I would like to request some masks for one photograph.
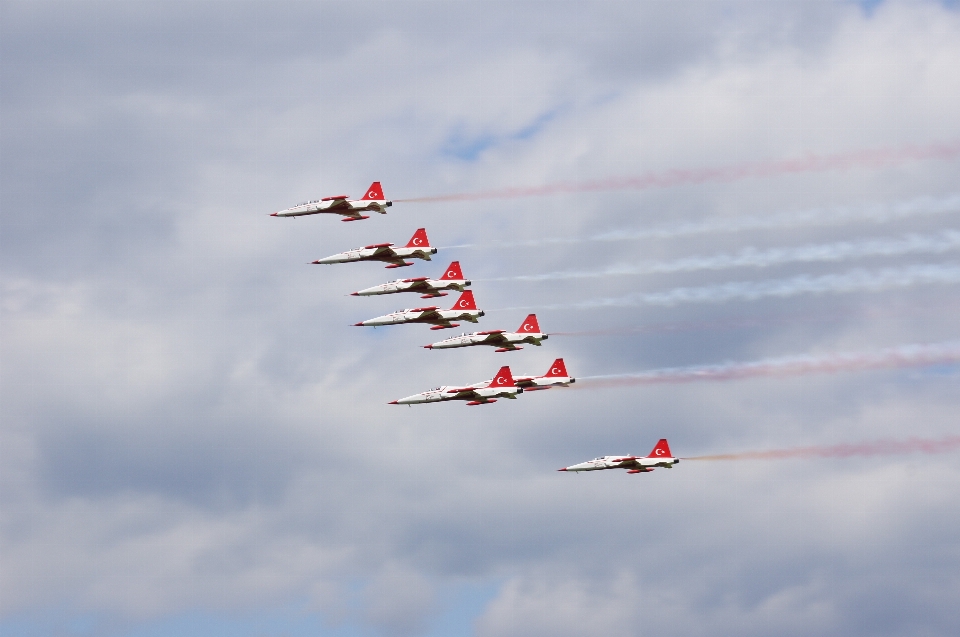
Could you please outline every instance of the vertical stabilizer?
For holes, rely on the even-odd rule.
[[[459,261],[454,261],[448,267],[440,280],[462,280],[464,279]]]
[[[374,200],[385,200],[380,182],[373,182],[366,192],[366,194],[362,197],[361,201]]]
[[[411,248],[412,247],[420,248],[425,247],[430,247],[429,242],[425,228],[420,228],[413,235],[408,243],[405,247]]]
[[[516,332],[521,333],[540,333],[540,329],[538,323],[537,318],[535,314],[529,314]]]
[[[514,387],[515,383],[509,366],[503,366],[498,372],[496,376],[491,381],[489,387]]]
[[[568,377],[568,374],[564,362],[562,358],[557,358],[554,362],[544,377],[548,378],[555,377]]]
[[[672,455],[666,439],[660,439],[649,455],[650,458],[672,457]]]
[[[452,310],[477,310],[477,308],[472,290],[467,290],[461,294],[457,301],[451,309]]]

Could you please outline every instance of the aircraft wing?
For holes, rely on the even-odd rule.
[[[326,198],[322,201],[328,201],[327,208],[328,211],[337,212],[341,214],[353,214],[349,211],[351,207],[346,196],[339,196],[337,197]]]
[[[505,339],[503,330],[494,330],[487,332],[479,332],[478,335],[484,336],[483,343],[488,344],[504,344]],[[512,344],[506,344],[503,346],[513,349]]]
[[[478,396],[474,387],[464,387],[462,388],[448,388],[445,393],[455,395],[456,398],[471,399],[485,401],[485,398]]]

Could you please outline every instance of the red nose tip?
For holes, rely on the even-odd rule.
[[[391,401],[387,404],[399,404],[397,400],[393,400],[395,401]]]
[[[271,213],[272,214],[268,215],[274,217],[277,216],[277,213]]]
[[[364,324],[362,323],[356,323],[358,324],[353,324],[353,326],[364,326]]]
[[[430,349],[432,349],[432,344],[427,345],[423,346],[423,348]]]
[[[563,472],[567,471],[567,468],[560,468],[562,469],[558,469],[558,471],[565,471]]]
[[[359,296],[359,293],[357,292],[353,292],[355,293],[351,293],[350,295],[355,296]]]

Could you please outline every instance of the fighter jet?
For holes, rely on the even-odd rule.
[[[443,290],[454,290],[463,292],[466,287],[471,285],[471,281],[464,279],[459,262],[454,260],[449,266],[442,277],[438,280],[423,277],[404,279],[400,279],[352,293],[353,296],[368,296],[409,292],[422,293],[421,299],[448,296]]]
[[[575,383],[576,379],[568,376],[563,359],[558,357],[554,362],[546,374],[542,376],[516,376],[516,384],[528,391],[546,390],[555,387],[566,387],[573,383]]]
[[[409,266],[413,264],[404,260],[408,258],[418,258],[429,261],[432,254],[437,254],[437,248],[431,248],[425,229],[420,227],[414,234],[406,246],[401,248],[389,243],[375,244],[357,248],[321,259],[312,262],[312,264],[329,264],[362,261],[381,261],[387,263],[387,269]]]
[[[459,327],[459,323],[452,323],[452,321],[461,320],[477,323],[479,317],[484,316],[484,312],[477,309],[472,290],[464,291],[450,310],[441,310],[435,306],[402,310],[397,312],[354,324],[354,326],[374,326],[391,325],[411,323],[425,323],[432,324],[431,330],[445,329]]]
[[[361,212],[377,212],[383,214],[387,213],[386,208],[392,206],[392,202],[385,200],[380,182],[373,182],[364,196],[359,200],[350,200],[347,195],[341,195],[305,202],[284,210],[269,215],[276,217],[293,217],[326,213],[342,215],[344,222],[367,219],[370,217],[361,214]]]
[[[541,333],[535,313],[530,314],[514,334],[503,330],[494,330],[471,333],[449,338],[439,342],[423,346],[427,349],[441,349],[467,347],[481,345],[493,346],[497,348],[494,352],[504,352],[522,350],[518,343],[527,343],[540,346],[542,341],[547,339],[549,335]]]
[[[681,460],[672,456],[666,439],[660,439],[648,457],[628,456],[606,456],[557,470],[575,472],[625,468],[629,474],[652,472],[656,467],[671,468]]]
[[[498,398],[516,399],[517,394],[522,393],[523,389],[516,386],[509,367],[504,365],[492,380],[485,381],[464,387],[448,386],[442,386],[429,391],[393,401],[387,404],[404,404],[408,405],[456,400],[466,400],[468,406],[472,406],[497,402]]]

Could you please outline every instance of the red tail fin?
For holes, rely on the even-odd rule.
[[[562,358],[557,358],[554,362],[552,366],[544,376],[548,378],[551,377],[567,377],[568,375],[564,362]]]
[[[461,294],[457,301],[451,309],[452,310],[476,310],[477,308],[472,290],[467,290]]]
[[[515,383],[509,366],[505,366],[500,369],[495,377],[490,383],[489,387],[514,387]]]
[[[521,333],[540,333],[540,330],[537,319],[535,314],[529,314],[516,332]]]
[[[670,450],[666,439],[660,439],[649,455],[648,457],[654,458],[661,457],[673,457]]]
[[[453,261],[450,265],[440,280],[462,280],[464,279],[459,261]]]
[[[420,228],[413,235],[408,243],[405,247],[430,247],[425,228]]]
[[[373,182],[364,195],[361,200],[385,200],[380,182]]]

